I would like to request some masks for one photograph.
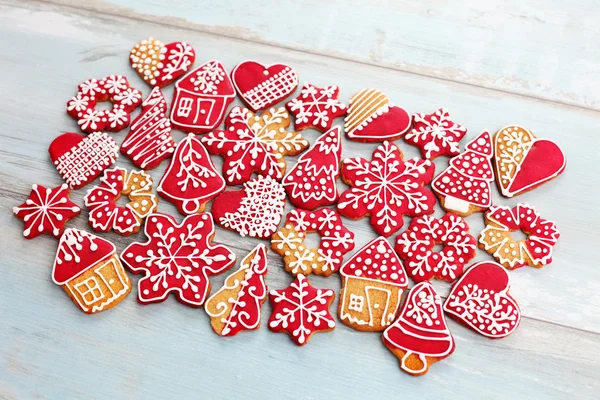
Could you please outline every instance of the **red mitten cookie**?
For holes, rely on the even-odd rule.
[[[375,89],[365,89],[356,93],[350,100],[348,111],[345,120],[345,130],[346,134],[349,139],[363,142],[379,142],[387,140],[394,140],[403,136],[410,128],[412,123],[410,115],[402,108],[390,103],[386,95],[380,91]]]
[[[129,245],[121,254],[121,260],[135,274],[145,274],[138,282],[138,301],[142,304],[146,304],[164,301],[172,291],[179,301],[191,307],[201,307],[209,294],[211,285],[208,276],[223,273],[235,263],[235,254],[223,245],[213,245],[214,227],[210,213],[195,214],[187,217],[178,225],[172,216],[156,212],[148,217],[144,231],[148,239],[145,243],[135,242]]]
[[[285,206],[285,191],[282,185],[270,177],[259,176],[243,184],[243,190],[227,191],[219,195],[212,204],[211,212],[216,223],[225,228],[238,232],[242,237],[247,236],[263,239],[268,239],[276,231],[284,212]]]
[[[385,330],[382,338],[385,345],[400,361],[400,365],[402,370],[414,376],[425,375],[432,364],[449,356],[455,350],[455,342],[447,326],[442,309],[441,299],[429,282],[421,282],[413,287],[410,291],[401,310],[398,320]]]
[[[441,108],[432,114],[422,114],[418,113],[413,116],[413,129],[404,136],[405,141],[419,148],[423,158],[432,160],[439,156],[454,156],[460,153],[459,142],[465,135],[468,129],[452,121],[449,113],[445,108]]]
[[[32,239],[44,233],[52,235],[59,238],[65,229],[65,224],[71,219],[79,215],[82,210],[78,206],[69,199],[70,191],[67,184],[62,185],[51,189],[48,189],[43,186],[34,184],[31,192],[27,200],[19,206],[13,208],[13,213],[20,219],[24,221],[25,228],[23,234],[25,238]]]
[[[86,137],[75,133],[66,133],[59,136],[50,144],[49,149],[50,158],[59,173],[67,183],[71,189],[78,189],[86,185],[98,177],[103,171],[114,163],[118,155],[118,146],[113,139],[103,132],[95,132]]]
[[[192,46],[184,42],[174,42],[164,45],[161,41],[150,38],[137,43],[130,52],[130,64],[135,69],[138,74],[148,85],[158,87],[164,87],[176,80],[188,70],[195,61],[195,51]]]
[[[342,163],[342,178],[344,182],[353,187],[343,192],[338,202],[337,209],[343,216],[353,219],[359,219],[369,215],[371,225],[378,234],[388,237],[400,229],[403,224],[402,216],[407,215],[415,217],[433,213],[436,200],[432,192],[424,187],[433,177],[435,166],[431,161],[415,158],[407,161],[403,161],[403,155],[399,148],[393,143],[386,141],[373,152],[372,162],[360,157],[344,159]]]
[[[199,213],[204,211],[206,203],[214,198],[225,189],[225,182],[223,178],[217,171],[206,149],[194,134],[188,134],[178,145],[171,161],[157,188],[157,192],[164,198],[176,205],[180,213],[184,215]]]
[[[339,88],[336,86],[329,86],[322,88],[306,83],[303,87],[299,96],[286,104],[287,109],[295,116],[295,130],[300,131],[309,128],[317,129],[322,132],[328,131],[331,127],[334,119],[346,115],[346,106],[338,100]]]
[[[165,159],[171,156],[175,149],[176,145],[171,134],[171,124],[166,115],[167,105],[163,95],[159,88],[154,88],[150,94],[142,104],[142,113],[131,123],[131,129],[121,146],[121,153],[128,157],[136,167],[148,170],[155,168]]]
[[[304,275],[299,274],[287,289],[279,290],[270,290],[269,299],[273,309],[269,322],[269,329],[274,332],[286,332],[298,346],[305,345],[314,333],[332,331],[335,327],[335,322],[329,310],[331,304],[335,297],[335,292],[330,289],[318,289],[312,286]]]
[[[244,61],[236,66],[231,73],[231,77],[237,92],[245,104],[254,112],[268,108],[278,103],[286,98],[295,90],[298,85],[298,77],[293,68],[284,64],[275,64],[267,66],[255,61]]]
[[[326,133],[320,136],[309,150],[300,156],[296,165],[287,173],[282,182],[288,194],[290,202],[295,206],[311,210],[321,207],[335,204],[339,197],[336,181],[340,174],[341,142],[340,127],[334,127]]]
[[[171,110],[171,120],[175,128],[192,133],[203,133],[210,132],[221,124],[227,108],[235,98],[235,92],[230,79],[223,65],[218,61],[213,60],[206,63],[192,71],[176,83]]]
[[[509,294],[510,284],[508,273],[501,265],[493,262],[479,262],[470,267],[465,273],[454,285],[443,306],[445,312],[449,314],[452,318],[469,327],[484,336],[494,339],[503,338],[511,334],[518,327],[521,317],[520,309],[514,298]]]

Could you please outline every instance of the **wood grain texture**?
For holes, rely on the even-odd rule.
[[[2,128],[0,132],[0,221],[2,225],[0,299],[3,320],[0,331],[0,398],[38,398],[230,398],[234,392],[249,398],[389,398],[393,396],[462,397],[467,389],[471,395],[487,398],[526,397],[595,397],[600,388],[600,274],[595,253],[599,239],[598,185],[585,187],[584,182],[597,182],[600,117],[597,112],[416,74],[204,33],[182,24],[182,28],[32,1],[13,3],[0,0],[0,70],[10,78],[0,80]],[[412,111],[429,112],[444,104],[469,131],[463,144],[486,127],[492,130],[517,122],[561,144],[567,156],[567,172],[552,183],[514,199],[504,199],[494,190],[494,201],[510,205],[523,201],[535,205],[545,217],[555,220],[562,234],[553,264],[540,270],[528,268],[510,272],[513,295],[520,303],[524,317],[521,327],[509,338],[493,342],[449,321],[458,348],[451,357],[435,365],[425,377],[415,379],[399,371],[397,360],[382,346],[379,335],[356,332],[340,323],[333,333],[315,335],[307,346],[297,349],[285,335],[270,333],[265,325],[271,308],[265,303],[262,329],[225,340],[213,334],[205,311],[188,308],[171,299],[159,305],[141,306],[136,303],[136,290],[114,310],[94,316],[85,316],[49,278],[57,241],[47,236],[28,241],[22,238],[22,223],[11,215],[11,208],[25,200],[31,184],[58,185],[62,181],[48,159],[47,146],[61,132],[78,130],[63,108],[82,80],[114,73],[126,74],[134,86],[148,95],[149,89],[128,65],[127,54],[134,43],[147,36],[192,42],[198,53],[197,63],[219,58],[229,70],[242,59],[255,58],[268,63],[282,60],[295,66],[303,82],[340,85],[342,102],[364,87],[380,87],[395,102]],[[230,246],[240,259],[258,243],[219,228],[215,239]],[[270,252],[267,284],[273,288],[285,287],[292,279],[282,269],[280,257]],[[357,235],[357,249],[375,236],[367,221],[345,221]],[[343,156],[369,155],[376,146],[344,141]],[[315,286],[339,289],[338,278],[310,278]],[[119,251],[142,234],[127,239],[112,233],[101,235],[115,242]],[[476,236],[483,227],[481,213],[466,218]],[[182,219],[172,204],[162,201],[158,209]],[[68,226],[88,228],[86,211]],[[398,140],[407,157],[417,156],[417,149]],[[86,188],[73,192],[73,201],[82,206]],[[165,163],[151,173],[157,182],[166,167]],[[226,274],[213,278],[213,291],[221,285]],[[566,74],[573,66],[565,58],[559,68]],[[435,287],[445,296],[450,286],[438,282]],[[121,156],[116,164],[131,169],[131,163]],[[310,130],[304,135],[313,143],[319,133]],[[439,172],[447,165],[447,159],[435,161]],[[298,382],[308,374],[314,379],[309,385]],[[197,18],[201,11],[190,7],[188,16]],[[120,143],[127,132],[112,135]],[[169,103],[173,86],[164,91]],[[491,259],[480,251],[476,260]],[[405,30],[389,28],[398,35]],[[588,86],[598,85],[598,76]],[[288,157],[288,168],[296,161]]]

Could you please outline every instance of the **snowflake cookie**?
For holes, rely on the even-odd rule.
[[[387,237],[398,231],[403,225],[402,215],[407,215],[415,217],[433,213],[436,200],[432,192],[423,186],[430,182],[434,173],[435,166],[431,161],[415,158],[407,161],[403,161],[403,154],[396,144],[386,141],[373,152],[371,161],[358,157],[343,160],[341,176],[344,182],[353,187],[343,192],[338,202],[337,209],[343,216],[353,219],[359,219],[370,215],[370,222],[374,230],[379,234]]]
[[[493,206],[484,215],[486,226],[479,236],[479,247],[491,255],[507,269],[515,269],[527,265],[539,268],[552,262],[552,250],[560,235],[555,223],[542,218],[535,208],[527,204],[519,204],[512,208],[505,206]],[[519,230],[528,236],[526,240],[516,241],[512,238],[511,232]]]
[[[176,80],[189,69],[195,60],[195,51],[192,46],[184,42],[175,42],[164,44],[158,40],[151,38],[138,43],[131,49],[129,58],[131,66],[135,69],[138,74],[148,85],[156,87],[164,87]]]
[[[139,231],[143,222],[148,215],[156,211],[158,204],[158,197],[152,193],[152,177],[143,171],[128,171],[119,167],[104,171],[101,183],[88,191],[84,201],[89,210],[89,223],[96,232],[108,232],[112,230],[123,235],[130,235]],[[123,207],[117,205],[117,201],[122,195],[128,196],[129,202]]]
[[[443,306],[445,312],[454,319],[467,326],[482,335],[492,339],[504,338],[514,332],[520,323],[521,315],[520,309],[515,299],[508,293],[510,289],[510,283],[507,271],[500,264],[485,261],[477,263],[468,268],[464,274],[453,286]]]
[[[396,240],[395,250],[405,262],[405,267],[409,276],[417,282],[428,281],[433,278],[450,282],[462,275],[465,264],[475,257],[477,245],[475,238],[470,234],[469,227],[465,220],[461,217],[451,213],[447,214],[439,219],[429,216],[424,216],[413,219],[407,230],[400,234]],[[443,248],[438,252],[434,252],[434,246],[442,244]]]
[[[329,310],[331,304],[335,297],[335,292],[330,289],[319,289],[312,286],[304,275],[299,274],[288,288],[280,290],[270,290],[269,299],[273,309],[268,325],[270,330],[274,332],[286,332],[295,343],[300,346],[305,345],[314,333],[332,331],[335,327],[335,322]]]
[[[286,104],[287,109],[295,116],[295,130],[300,131],[309,128],[317,129],[322,132],[328,131],[331,127],[334,119],[346,115],[346,106],[338,100],[339,90],[338,86],[328,86],[321,88],[308,83],[305,83],[299,96]]]
[[[278,181],[282,179],[287,168],[283,156],[287,155],[292,156],[299,154],[309,146],[309,142],[302,137],[299,133],[286,131],[290,124],[290,118],[285,108],[270,109],[259,116],[242,107],[236,106],[230,112],[225,122],[226,130],[216,130],[204,136],[202,140],[210,152],[224,156],[223,173],[228,185],[236,185],[248,181],[254,172],[264,176],[269,176]]]
[[[13,208],[13,213],[20,219],[24,221],[24,230],[23,234],[25,238],[32,239],[44,233],[52,235],[56,237],[60,237],[65,229],[65,225],[70,219],[74,218],[80,214],[81,210],[78,206],[69,199],[70,190],[66,184],[50,189],[40,185],[34,184],[27,200],[19,206]]]
[[[214,233],[214,225],[209,213],[194,214],[185,218],[181,224],[177,224],[173,216],[155,212],[149,216],[144,229],[147,241],[143,243],[135,242],[129,245],[121,254],[121,260],[135,274],[145,274],[138,282],[138,301],[142,304],[163,302],[172,291],[180,302],[191,307],[202,307],[211,288],[208,276],[222,273],[230,268],[235,262],[235,255],[225,246],[212,244]]]
[[[223,227],[237,232],[243,237],[248,236],[267,240],[276,231],[284,212],[286,200],[285,191],[282,184],[269,177],[260,176],[244,183],[242,190],[226,191],[218,196],[212,204],[211,212],[216,223]]]
[[[459,142],[465,135],[468,129],[452,121],[449,113],[445,108],[441,108],[432,114],[422,114],[418,113],[413,116],[413,129],[404,136],[405,141],[419,148],[423,158],[432,160],[439,156],[454,156],[459,154]]]
[[[271,237],[271,247],[275,252],[283,257],[284,267],[286,271],[294,275],[302,274],[307,275],[313,273],[320,275],[329,276],[340,268],[344,255],[354,249],[354,234],[345,227],[338,212],[334,210],[325,208],[315,211],[310,211],[299,209],[290,211],[287,216],[285,225]],[[304,243],[307,233],[316,232],[322,237],[318,249],[307,247]]]
[[[257,330],[260,325],[262,305],[265,301],[267,296],[267,287],[264,280],[267,272],[267,247],[263,244],[259,244],[243,259],[239,269],[226,278],[223,286],[206,301],[205,309],[211,320],[211,325],[216,334],[223,336],[236,336],[240,331],[249,330]]]
[[[128,80],[124,76],[112,75],[100,80],[90,79],[80,84],[76,96],[67,102],[67,113],[72,117],[77,120],[81,130],[87,134],[100,131],[108,131],[117,132],[128,126],[130,122],[130,113],[142,103],[142,93],[137,89],[130,87]],[[97,103],[109,101],[113,104],[111,110],[97,110],[95,107]]]

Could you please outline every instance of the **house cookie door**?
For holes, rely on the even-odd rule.
[[[367,303],[369,311],[369,326],[385,326],[389,325],[392,321],[388,321],[388,310],[390,301],[391,291],[387,289],[378,288],[378,287],[367,286],[365,290],[367,298]]]

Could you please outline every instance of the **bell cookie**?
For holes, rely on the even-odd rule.
[[[176,80],[188,70],[195,61],[195,51],[192,46],[184,42],[173,42],[165,45],[161,41],[151,38],[138,43],[131,49],[129,58],[131,66],[148,85],[161,88],[167,86]]]
[[[295,130],[299,131],[310,128],[316,129],[322,132],[330,131],[334,119],[346,115],[346,106],[338,100],[339,90],[338,86],[327,86],[323,88],[307,83],[305,83],[299,96],[287,103],[286,106],[290,113],[294,115],[295,119]]]
[[[405,141],[419,148],[423,158],[432,160],[440,156],[457,156],[460,152],[459,142],[464,137],[467,132],[466,128],[452,121],[448,109],[441,108],[432,114],[424,114],[418,113],[413,115],[413,129],[404,136]]]

